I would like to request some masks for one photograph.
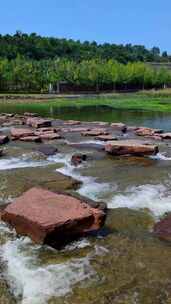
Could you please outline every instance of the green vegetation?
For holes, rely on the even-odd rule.
[[[153,111],[167,112],[171,112],[171,90],[155,91],[147,91],[136,93],[123,94],[119,94],[99,95],[99,97],[90,97],[82,98],[84,97],[72,98],[47,98],[43,99],[39,99],[39,95],[33,95],[33,97],[25,100],[21,96],[19,99],[15,99],[15,95],[10,99],[4,97],[0,102],[0,106],[1,108],[5,107],[9,104],[9,109],[13,107],[18,110],[32,111],[34,112],[49,108],[53,105],[53,108],[72,107],[77,107],[81,108],[87,106],[89,107],[94,106],[108,106],[114,109],[134,110]]]
[[[94,91],[98,92],[103,91],[138,89],[161,88],[166,86],[171,83],[171,71],[163,68],[158,70],[151,67],[141,62],[129,63],[125,65],[117,62],[111,59],[106,61],[91,59],[93,60],[85,60],[80,62],[72,61],[65,59],[43,60],[39,61],[33,60],[26,60],[25,58],[18,56],[15,60],[4,59],[0,59],[0,92],[27,92],[25,93],[38,92],[45,93],[54,89],[58,92],[60,91],[61,82],[67,84],[67,91],[74,91],[75,87],[85,91]]]
[[[164,68],[163,63],[168,64],[171,60],[171,56],[168,56],[166,52],[160,55],[160,48],[154,47],[149,51],[143,46],[122,45],[108,44],[98,44],[95,42],[84,42],[62,39],[51,38],[38,36],[34,33],[29,35],[19,32],[14,35],[0,35],[0,92],[31,93],[65,92],[84,91],[91,91],[95,92],[120,90],[118,91],[138,90],[156,88],[164,88],[171,84],[171,71],[166,67]],[[154,66],[149,62],[159,62],[159,67]]]

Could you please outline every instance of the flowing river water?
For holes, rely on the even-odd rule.
[[[82,137],[75,133],[66,135],[64,140],[53,142],[58,148],[59,152],[53,156],[43,157],[35,153],[37,144],[15,143],[8,144],[6,156],[0,159],[0,204],[3,205],[10,202],[38,180],[51,178],[60,173],[73,178],[82,182],[81,186],[74,189],[66,189],[70,192],[75,192],[95,200],[105,201],[110,209],[104,229],[98,235],[81,239],[70,244],[59,250],[44,246],[34,245],[28,237],[20,237],[4,223],[0,222],[0,265],[1,269],[0,286],[0,303],[41,304],[94,304],[98,303],[103,304],[115,303],[120,304],[146,304],[171,303],[171,245],[159,240],[152,234],[153,224],[171,210],[171,141],[159,142],[160,152],[157,156],[145,158],[129,157],[117,157],[107,156],[103,151],[87,148],[95,139]],[[115,111],[109,108],[65,109],[52,109],[48,107],[38,113],[43,116],[50,116],[62,119],[75,119],[94,121],[124,122],[130,125],[138,125],[161,128],[167,131],[171,129],[171,115],[159,113]],[[72,154],[79,151],[88,154],[88,161],[76,168],[69,164]],[[21,110],[9,106],[5,109],[0,107],[0,112],[20,112],[29,110],[25,108]],[[76,148],[67,143],[87,143],[83,148]],[[56,186],[65,188],[65,180]],[[8,128],[4,130],[5,134],[9,132]]]

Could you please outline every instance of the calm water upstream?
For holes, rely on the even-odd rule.
[[[102,234],[97,237],[89,237],[70,244],[61,250],[52,249],[46,246],[34,245],[28,238],[16,236],[15,231],[11,231],[4,223],[0,222],[0,265],[1,269],[0,288],[0,303],[39,304],[134,304],[171,304],[171,244],[163,242],[154,237],[152,233],[153,225],[167,212],[171,212],[171,141],[163,142],[154,142],[159,145],[160,153],[155,157],[140,158],[134,157],[114,157],[87,147],[73,148],[69,143],[88,143],[97,142],[93,139],[76,134],[65,133],[65,140],[56,141],[52,144],[57,146],[59,151],[56,155],[46,158],[35,153],[38,144],[10,142],[7,146],[7,155],[0,159],[0,205],[10,202],[30,186],[40,181],[49,185],[52,178],[54,188],[54,174],[56,174],[56,183],[55,187],[59,188],[58,179],[60,173],[82,181],[81,187],[76,191],[80,194],[93,199],[105,201],[110,209],[104,231],[108,231],[107,235]],[[44,108],[27,106],[22,109],[8,105],[8,107],[1,106],[0,112],[15,112],[22,113],[28,111],[36,112],[43,116],[65,119],[74,119],[84,121],[95,121],[124,122],[130,125],[140,125],[171,130],[171,114],[113,110],[105,107],[81,108]],[[82,166],[76,168],[70,165],[71,155],[76,152],[82,152],[88,154],[88,161]],[[9,134],[9,129],[1,128],[3,132]],[[127,137],[135,137],[131,133]]]
[[[154,112],[142,111],[122,110],[118,110],[105,106],[71,107],[67,107],[59,108],[58,106],[52,105],[50,106],[45,104],[43,105],[33,105],[25,104],[24,106],[18,105],[6,104],[8,105],[0,104],[0,112],[15,113],[23,114],[23,113],[28,111],[37,113],[42,116],[49,117],[58,118],[66,120],[71,119],[75,120],[88,121],[95,121],[116,122],[121,121],[127,124],[132,125],[142,125],[157,128],[161,128],[166,130],[170,130],[171,126],[171,113]]]

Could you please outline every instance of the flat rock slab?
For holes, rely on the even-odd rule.
[[[40,134],[39,135],[42,140],[53,140],[62,139],[62,136],[60,134],[52,132],[44,132]]]
[[[32,188],[14,201],[14,202],[7,206],[2,215],[2,220],[8,223],[15,228],[18,234],[29,236],[34,242],[42,244],[45,243],[50,244],[54,242],[61,242],[74,236],[83,235],[88,232],[99,229],[104,224],[105,212],[97,208],[93,208],[86,202],[80,199],[68,195],[56,193],[40,188]]]
[[[80,133],[90,131],[91,129],[90,128],[80,127],[76,127],[74,128],[62,128],[61,131],[65,133],[72,133],[76,132]]]
[[[164,139],[171,139],[171,132],[167,132],[167,133],[160,134],[161,138]]]
[[[105,151],[110,154],[115,155],[132,155],[139,156],[154,155],[158,153],[158,147],[155,145],[148,144],[134,140],[120,140],[116,141],[108,142],[105,146]]]
[[[95,136],[104,135],[108,135],[109,133],[109,132],[105,130],[107,129],[101,129],[103,128],[99,129],[101,128],[97,129],[93,129],[89,131],[81,132],[81,135],[84,136]]]
[[[47,119],[38,118],[34,117],[30,117],[32,118],[27,118],[26,123],[28,125],[34,128],[38,128],[51,127],[52,123],[52,121]]]
[[[39,136],[27,136],[25,137],[21,137],[20,140],[26,142],[37,142],[37,143],[41,142],[41,137]]]
[[[95,137],[96,140],[105,141],[109,141],[118,140],[118,138],[114,136],[110,135],[100,135]]]
[[[80,121],[70,120],[66,121],[63,123],[66,125],[72,126],[76,125],[80,125],[82,123]]]
[[[23,137],[35,136],[34,135],[34,131],[31,130],[26,128],[11,128],[10,132],[13,140],[17,140],[22,138]]]
[[[158,134],[160,134],[164,131],[160,129],[155,129],[144,127],[139,127],[135,132],[136,135],[141,136],[150,136]]]
[[[1,135],[0,133],[0,142],[1,146],[3,144],[5,144],[9,142],[9,137],[5,135]]]
[[[116,130],[123,131],[123,132],[127,130],[127,126],[123,123],[111,123],[111,125],[110,126],[114,129]]]
[[[171,241],[171,215],[168,215],[168,216],[157,223],[155,224],[154,229],[154,234],[158,236],[159,238],[167,241]]]

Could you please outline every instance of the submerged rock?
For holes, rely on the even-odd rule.
[[[165,218],[161,220],[157,223],[155,224],[154,229],[154,234],[158,236],[159,238],[167,241],[171,241],[171,214],[165,217]]]
[[[137,156],[154,155],[158,153],[158,147],[155,145],[148,144],[134,140],[118,140],[120,141],[116,141],[108,142],[105,146],[105,151],[110,154],[115,155],[133,155]]]
[[[2,214],[2,220],[8,223],[15,228],[18,234],[29,236],[34,242],[42,244],[43,243],[51,244],[55,243],[60,244],[71,238],[84,235],[88,232],[99,230],[104,223],[105,217],[105,211],[91,207],[84,199],[82,200],[69,195],[51,192],[40,188],[33,188],[28,191],[18,198],[5,209]]]
[[[1,135],[0,133],[0,145],[5,144],[9,142],[9,137],[5,135]]]
[[[39,186],[52,191],[68,191],[77,190],[80,186],[81,182],[71,177],[66,176],[56,171],[57,165],[50,165],[45,167],[28,168],[24,168],[9,170],[5,170],[1,171],[0,180],[0,195],[2,202],[6,203],[19,196],[24,192],[35,186]]]
[[[55,147],[51,145],[45,144],[40,145],[37,149],[37,151],[47,156],[50,156],[56,154],[58,151],[59,150]]]

